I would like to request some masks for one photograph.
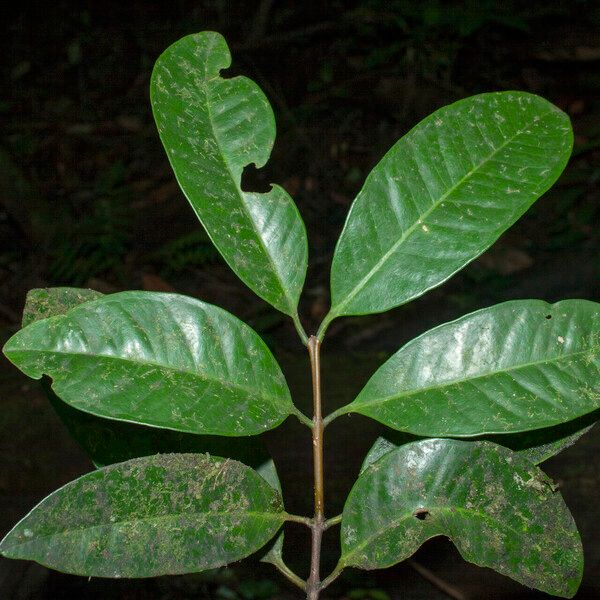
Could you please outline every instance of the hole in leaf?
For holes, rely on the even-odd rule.
[[[265,193],[271,191],[271,186],[268,179],[269,175],[265,168],[257,169],[255,163],[251,163],[244,168],[241,178],[241,187],[243,191],[252,192]]]
[[[552,316],[550,315],[546,315],[546,317],[544,317],[548,320],[552,318]]]
[[[419,520],[425,520],[430,516],[430,512],[427,509],[423,508],[418,508],[413,514],[414,517]]]

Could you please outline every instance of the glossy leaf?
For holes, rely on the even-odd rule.
[[[52,390],[48,381],[45,377],[41,383],[51,404],[73,437],[91,459],[97,468],[135,458],[162,453],[205,453],[234,459],[254,468],[276,489],[281,492],[281,487],[275,466],[260,438],[252,437],[223,438],[219,436],[197,435],[149,427],[100,417],[76,409],[60,399]],[[23,327],[42,319],[63,314],[82,303],[102,297],[101,293],[93,290],[76,288],[44,288],[32,290],[27,294],[23,316]]]
[[[477,95],[442,108],[425,119],[397,142],[371,172],[351,208],[334,254],[331,278],[332,306],[328,321],[337,316],[381,312],[409,301],[443,282],[484,251],[509,227],[554,183],[566,164],[572,148],[572,132],[568,116],[542,98],[522,92],[502,92]]]
[[[390,566],[408,558],[428,539],[441,535],[451,538],[465,560],[493,569],[526,585],[554,595],[573,597],[582,578],[583,562],[581,542],[573,519],[551,480],[530,462],[506,448],[487,442],[430,439],[409,444],[384,455],[363,472],[351,491],[343,511],[341,535],[342,550],[341,567],[352,566],[364,569],[377,569]]]
[[[252,435],[276,426],[295,411],[284,377],[270,351],[255,332],[230,314],[216,307],[184,296],[147,292],[123,292],[82,304],[63,315],[36,322],[17,333],[5,345],[3,353],[29,377],[38,378],[45,374],[53,378],[53,389],[61,399],[78,409],[104,417],[192,433],[228,435]]]
[[[408,343],[387,361],[372,377],[354,401],[335,413],[356,412],[373,418],[393,428],[428,437],[452,437],[475,436],[491,433],[510,433],[548,427],[571,420],[600,408],[600,305],[586,300],[567,300],[551,305],[537,299],[508,302],[474,312],[455,321],[438,326]]]
[[[260,168],[267,162],[275,139],[275,120],[267,98],[256,84],[245,77],[221,78],[219,73],[230,66],[231,56],[223,36],[213,32],[203,32],[185,37],[168,48],[159,58],[154,68],[151,83],[152,107],[160,136],[180,186],[216,247],[239,277],[258,295],[284,313],[295,316],[307,268],[307,244],[305,227],[293,201],[284,189],[276,185],[267,193],[244,192],[241,188],[241,176],[244,168],[251,163]]]
[[[285,518],[281,496],[253,470],[235,461],[196,454],[172,454],[136,459],[104,468],[85,475],[48,496],[11,530],[0,544],[0,553],[6,557],[34,560],[46,566],[68,573],[101,577],[139,577],[196,572],[221,566],[245,557],[262,547],[278,530]]]

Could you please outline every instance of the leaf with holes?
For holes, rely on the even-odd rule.
[[[352,412],[371,417],[395,429],[427,437],[452,437],[475,436],[491,433],[512,433],[548,427],[572,420],[600,408],[600,305],[586,300],[567,300],[552,305],[536,300],[517,300],[483,309],[432,329],[405,345],[376,372],[353,402],[337,411],[337,415]]]
[[[332,308],[325,323],[338,316],[381,312],[409,301],[443,282],[485,250],[528,209],[531,204],[549,188],[561,173],[571,153],[573,136],[568,116],[542,98],[521,91],[483,94],[462,100],[434,112],[398,141],[371,172],[351,208],[334,254],[331,277]]]
[[[47,497],[14,527],[0,543],[0,554],[6,557],[32,560],[64,572],[95,577],[140,577],[197,572],[221,566],[245,557],[259,549],[272,538],[285,520],[281,495],[253,470],[237,461],[196,454],[169,454],[132,460],[100,469],[75,480]]]
[[[258,86],[246,77],[220,78],[219,71],[229,67],[231,62],[229,50],[223,37],[212,31],[184,37],[168,48],[159,58],[152,73],[151,96],[153,111],[160,136],[180,186],[216,247],[239,277],[258,295],[284,313],[297,317],[297,307],[307,268],[307,244],[305,227],[293,201],[281,186],[273,185],[271,191],[263,194],[241,191],[241,177],[244,167],[252,163],[261,168],[267,161],[275,139],[275,120],[267,99]]]
[[[62,315],[35,322],[13,336],[4,347],[4,354],[28,376],[38,379],[44,374],[53,378],[53,389],[60,398],[76,408],[99,416],[191,433],[227,435],[253,435],[279,425],[288,415],[297,413],[281,370],[265,344],[252,329],[222,309],[184,296],[149,292],[122,292],[82,304]]]
[[[341,536],[342,554],[339,566],[367,569],[385,568],[408,558],[428,539],[442,535],[451,539],[465,560],[493,569],[526,585],[554,595],[572,598],[582,578],[583,562],[581,542],[573,519],[551,480],[527,460],[508,449],[489,442],[469,442],[454,440],[430,439],[412,443],[387,453],[363,471],[350,493],[343,511]]]

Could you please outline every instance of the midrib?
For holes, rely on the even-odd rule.
[[[429,215],[457,189],[508,144],[515,140],[518,136],[525,132],[526,128],[532,124],[533,121],[527,124],[524,128],[520,129],[512,136],[508,138],[477,165],[469,171],[456,183],[441,196],[423,213],[418,218],[383,255],[365,276],[359,282],[346,297],[344,301],[338,305],[331,313],[338,315],[342,313],[344,307],[349,304],[354,297],[358,294],[396,251],[405,241]],[[549,111],[538,117],[540,120],[552,112]]]
[[[194,377],[199,379],[207,383],[216,383],[235,392],[235,391],[242,392],[248,396],[257,397],[262,400],[276,404],[273,397],[263,395],[256,389],[248,388],[214,377],[210,377],[200,372],[187,370],[149,360],[137,360],[101,353],[94,354],[82,352],[69,352],[65,351],[21,348],[11,351],[15,353],[36,354],[46,354],[62,356],[66,356],[81,357],[92,360],[100,358],[117,362],[130,363],[152,367]],[[39,370],[44,373],[44,368]],[[49,372],[48,375],[52,376]]]
[[[215,130],[209,96],[210,92],[208,88],[209,81],[219,79],[219,75],[210,79],[206,79],[204,88],[202,89],[212,135],[219,151],[218,156],[233,183],[235,190],[249,222],[251,223],[256,239],[264,254],[266,255],[272,270],[275,274],[280,290],[287,303],[291,315],[295,313],[294,302],[290,297],[286,288],[283,284],[283,278],[280,273],[276,263],[265,244],[255,223],[247,207],[245,195],[238,184],[225,157],[225,153],[222,148],[220,140]]]
[[[467,378],[450,380],[437,385],[407,390],[401,393],[379,398],[373,401],[358,403],[352,403],[349,407],[355,408],[364,406],[369,407],[375,406],[396,400],[404,399],[422,393],[438,389],[443,389],[447,387],[464,383],[469,383],[481,380],[501,374],[506,374],[538,365],[550,364],[557,363],[565,359],[571,359],[579,356],[593,353],[598,348],[592,347],[592,348],[568,354],[564,354],[550,359],[529,362],[514,366],[509,368],[497,370]]]
[[[233,511],[229,512],[225,511],[208,511],[204,512],[182,513],[167,515],[161,515],[153,517],[143,517],[135,519],[127,519],[106,523],[102,523],[85,527],[68,529],[40,536],[36,536],[30,540],[11,546],[12,549],[30,544],[42,539],[59,537],[71,535],[77,533],[91,531],[98,529],[120,525],[125,525],[149,522],[153,522],[160,523],[183,517],[190,518],[202,516],[205,519],[211,517],[237,516],[242,517],[255,517],[260,519],[273,520],[284,520],[284,513],[271,513],[254,511],[238,512]]]

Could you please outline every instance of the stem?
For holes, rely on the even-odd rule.
[[[300,321],[297,311],[292,317],[293,322],[297,332],[302,342],[305,347],[308,343],[308,337]]]
[[[329,529],[329,528],[338,524],[342,521],[342,514],[340,514],[336,516],[326,520],[324,525],[325,529]]]
[[[331,322],[338,316],[329,311],[323,320],[319,328],[316,336],[318,341],[322,342],[326,331]]]
[[[338,409],[327,416],[324,420],[324,427],[328,426],[331,422],[340,416],[349,412],[350,412],[349,405],[344,405]]]
[[[322,581],[321,589],[328,587],[331,583],[337,579],[342,572],[345,567],[339,563],[338,563],[333,572]]]
[[[312,528],[313,522],[311,518],[297,515],[294,515],[287,513],[285,519],[285,520],[290,522],[294,522],[306,525],[307,527]]]
[[[313,423],[314,422],[310,419],[299,410],[295,409],[293,413],[298,419],[301,423],[312,429]]]
[[[306,583],[289,568],[285,563],[281,562],[273,562],[272,564],[290,581],[295,585],[301,589],[306,591]]]
[[[313,424],[312,431],[314,486],[314,516],[312,526],[311,557],[310,575],[306,583],[307,600],[318,600],[321,588],[320,573],[320,564],[322,535],[325,528],[324,507],[323,453],[323,433],[324,429],[322,413],[320,374],[320,342],[317,337],[311,336],[308,341],[308,349],[310,358],[313,394]]]

